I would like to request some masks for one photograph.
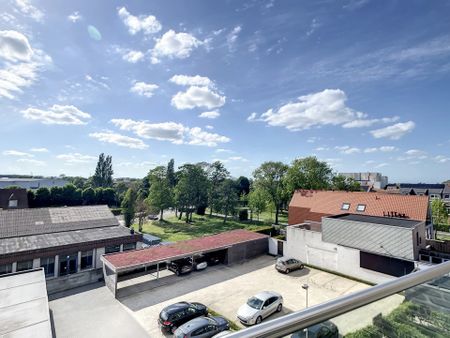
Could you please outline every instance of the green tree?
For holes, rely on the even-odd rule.
[[[135,216],[136,198],[136,194],[134,190],[130,188],[129,188],[126,193],[122,202],[121,209],[122,207],[125,224],[128,227],[130,227],[132,223]]]
[[[432,217],[433,224],[442,224],[444,225],[448,223],[448,217],[449,217],[445,203],[440,199],[433,199],[431,203]]]
[[[262,189],[258,188],[255,189],[251,190],[249,194],[248,195],[248,205],[250,209],[252,214],[251,219],[253,219],[253,213],[256,213],[257,217],[257,219],[259,222],[260,214],[266,210],[267,206],[267,200],[269,199],[266,194]]]
[[[68,184],[63,187],[62,188],[60,192],[60,204],[69,206],[80,205],[82,201],[82,199],[81,192],[77,189],[75,185],[71,184]]]
[[[229,179],[225,179],[220,186],[220,211],[225,215],[223,222],[225,224],[229,215],[234,215],[239,201],[238,192],[237,186],[233,180]]]
[[[348,191],[360,191],[361,189],[360,183],[356,181],[352,178],[346,177],[342,175],[337,175],[332,177],[331,182],[331,187],[333,190]]]
[[[176,183],[176,177],[174,169],[174,159],[172,159],[168,162],[167,169],[167,180],[171,189],[172,189],[175,187]]]
[[[91,187],[84,189],[82,192],[82,201],[83,205],[91,205],[95,204],[96,200],[96,196],[95,191],[92,187]]]
[[[53,206],[59,206],[64,205],[63,194],[63,189],[64,188],[55,186],[50,189],[50,204]]]
[[[281,162],[264,162],[261,166],[254,171],[253,175],[255,179],[255,187],[260,189],[267,194],[269,201],[272,202],[275,207],[275,224],[278,224],[279,213],[283,204],[287,199],[286,190],[284,184],[285,177],[288,170],[288,166]]]
[[[35,193],[35,206],[38,207],[47,207],[51,205],[50,197],[50,193],[49,189],[45,187],[40,187],[42,188],[38,188]]]
[[[113,174],[112,163],[112,157],[108,155],[105,157],[104,153],[100,153],[95,172],[91,179],[93,187],[112,187],[113,183],[113,179],[112,178]]]
[[[166,167],[162,166],[159,166],[150,171],[149,175],[150,185],[150,189],[149,194],[147,200],[148,205],[159,210],[160,214],[160,220],[163,221],[163,211],[173,205],[173,194],[169,184]]]
[[[325,161],[319,161],[315,156],[310,156],[310,157],[295,159],[292,163],[287,172],[285,180],[287,192],[290,196],[298,189],[310,189],[319,190],[326,189],[329,187],[332,176],[332,170]]]
[[[248,178],[244,176],[240,176],[236,181],[238,192],[239,196],[249,194],[250,190],[250,182]]]
[[[207,170],[208,180],[208,204],[210,208],[210,217],[214,211],[219,211],[221,208],[221,184],[229,177],[230,173],[225,167],[223,163],[219,161],[215,161],[209,165]]]

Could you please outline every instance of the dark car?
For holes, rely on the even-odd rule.
[[[221,317],[198,317],[184,324],[177,329],[174,333],[175,338],[189,338],[193,337],[198,338],[210,338],[219,333],[225,330],[229,330],[229,323],[225,318]]]
[[[168,269],[173,272],[178,276],[185,274],[190,273],[193,269],[194,268],[191,260],[187,258],[188,259],[182,259],[171,262],[168,266]]]
[[[158,321],[161,328],[169,332],[173,333],[178,327],[191,320],[198,317],[205,316],[208,314],[208,310],[206,306],[200,303],[179,302],[166,307],[160,312]]]
[[[306,338],[304,337],[313,338],[338,338],[339,334],[338,329],[336,325],[330,321],[325,321],[325,322],[317,324],[307,328],[308,334],[306,336],[306,330],[302,330],[295,333],[291,335],[291,338]]]

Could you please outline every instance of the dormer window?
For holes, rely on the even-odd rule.
[[[350,208],[350,203],[343,203],[341,207],[341,210],[349,210]]]
[[[18,200],[14,199],[10,199],[8,203],[8,207],[11,208],[17,208],[18,204]]]
[[[366,208],[366,205],[364,204],[358,204],[356,210],[356,211],[360,212],[364,212]]]

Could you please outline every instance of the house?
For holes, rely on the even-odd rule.
[[[417,195],[424,196],[422,195],[428,196],[432,199],[437,198],[443,198],[443,191],[445,187],[445,184],[428,184],[420,183],[416,184],[402,183],[400,185],[400,193],[403,195]]]
[[[0,210],[0,274],[23,271],[40,267],[44,268],[49,293],[60,291],[98,281],[102,276],[102,266],[100,258],[103,254],[135,249],[141,246],[142,236],[119,224],[107,206],[81,206],[77,207],[44,208],[5,210]]]
[[[384,176],[380,173],[376,172],[355,172],[353,173],[340,173],[340,175],[347,177],[345,178],[350,178],[354,180],[359,183],[360,183],[362,190],[366,191],[370,187],[377,189],[384,189],[388,183],[388,177]]]
[[[28,208],[28,198],[26,189],[13,188],[11,189],[0,189],[0,209],[15,209]]]
[[[443,200],[446,205],[449,215],[450,218],[450,183],[447,183],[444,188],[443,191]]]
[[[70,183],[67,179],[59,178],[18,178],[0,177],[0,189],[10,187],[19,187],[25,189],[37,190],[42,187],[48,188],[57,187],[62,187]]]
[[[320,231],[321,227],[322,217],[331,216],[349,213],[372,216],[399,218],[407,219],[425,222],[426,228],[427,238],[432,238],[433,234],[433,230],[431,220],[431,212],[428,201],[428,196],[413,196],[372,192],[319,191],[305,190],[298,190],[294,194],[289,205],[288,225],[301,224],[307,222],[311,228]]]

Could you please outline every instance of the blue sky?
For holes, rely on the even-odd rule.
[[[98,153],[112,154],[116,176],[142,177],[151,168],[174,157],[177,165],[188,162],[223,160],[233,175],[249,175],[262,161],[279,160],[288,163],[297,157],[312,155],[329,162],[336,171],[379,171],[389,176],[390,181],[437,182],[450,178],[449,92],[450,88],[450,1],[287,1],[84,1],[4,0],[0,5],[0,174],[92,175]]]

